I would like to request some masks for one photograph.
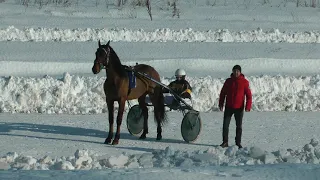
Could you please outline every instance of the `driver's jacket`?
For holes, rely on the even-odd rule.
[[[169,87],[176,93],[181,97],[183,98],[187,98],[191,99],[191,95],[192,89],[190,85],[187,80],[182,79],[184,80],[176,80],[170,83],[168,86]],[[165,91],[163,92],[167,92],[169,91]]]

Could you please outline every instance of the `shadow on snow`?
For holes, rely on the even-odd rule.
[[[49,125],[38,124],[26,123],[5,123],[1,122],[0,125],[0,135],[13,136],[30,138],[34,138],[54,140],[61,140],[78,142],[91,143],[103,144],[104,140],[99,142],[96,140],[71,139],[67,138],[56,137],[52,136],[55,134],[64,135],[81,136],[85,137],[106,138],[108,132],[95,129],[90,129],[78,127],[63,126]],[[160,141],[157,141],[155,137],[147,137],[147,139],[141,140],[137,137],[133,136],[128,133],[121,133],[120,137],[121,139],[138,141],[143,142],[153,142],[166,143],[185,144],[189,144],[185,142],[181,139],[174,139],[164,138]],[[27,131],[37,133],[54,134],[51,136],[27,135],[23,134],[11,133],[13,131]],[[117,144],[116,148],[130,149],[135,150],[136,147],[121,147]],[[212,146],[212,145],[193,143],[189,145]]]

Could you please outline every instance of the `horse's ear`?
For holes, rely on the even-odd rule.
[[[109,46],[110,42],[110,39],[106,45],[107,46]]]
[[[99,39],[98,44],[100,48],[101,46],[100,40]]]

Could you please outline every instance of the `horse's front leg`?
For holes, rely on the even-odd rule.
[[[108,110],[109,118],[109,131],[108,136],[105,141],[104,143],[106,144],[110,144],[112,140],[113,135],[113,131],[114,117],[114,102],[112,101],[107,101]]]
[[[117,118],[117,129],[115,137],[112,143],[114,145],[118,144],[119,143],[120,135],[120,129],[122,122],[124,110],[125,104],[125,100],[126,100],[125,98],[121,98],[118,102],[119,106]]]

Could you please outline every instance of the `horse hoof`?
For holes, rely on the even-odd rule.
[[[103,143],[106,144],[110,144],[112,140],[111,138],[106,138],[105,142]]]
[[[146,135],[144,134],[142,134],[139,139],[146,139]]]
[[[119,144],[119,140],[115,140],[117,139],[113,140],[112,145],[116,145]]]
[[[161,140],[162,138],[162,136],[161,135],[157,135],[156,141],[157,140]]]

